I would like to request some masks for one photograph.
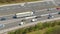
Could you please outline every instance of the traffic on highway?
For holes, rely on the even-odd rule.
[[[60,8],[54,8],[56,7],[52,8],[52,7],[56,5],[51,1],[44,1],[44,2],[30,3],[25,3],[23,6],[19,5],[6,6],[0,7],[0,15],[4,15],[5,16],[0,16],[0,31],[3,30],[16,27],[18,26],[22,26],[29,23],[32,23],[44,20],[57,18],[60,17]]]
[[[41,11],[36,12],[36,14],[35,13],[34,14],[31,12],[29,13],[28,11],[27,13],[25,12],[25,13],[17,13],[17,16],[14,17],[14,19],[13,16],[12,17],[13,19],[10,19],[9,20],[7,18],[1,18],[0,22],[2,22],[2,24],[6,25],[3,28],[0,28],[1,31],[2,29],[7,29],[7,28],[15,27],[15,26],[19,26],[19,25],[21,26],[22,25],[26,24],[26,23],[36,22],[41,20],[52,19],[54,18],[60,17],[60,13],[58,9],[57,12],[54,11],[54,12],[50,13],[52,10],[48,11],[48,13],[46,12],[45,14],[44,13],[43,14],[40,14],[41,13]],[[42,11],[42,12],[45,12],[45,11]],[[23,15],[24,17],[21,17]],[[16,17],[18,17],[16,18]],[[56,10],[56,9],[55,9]],[[25,13],[26,13],[26,14]],[[7,23],[6,22],[7,22]],[[9,23],[10,22],[10,23]],[[6,23],[6,24],[5,23]]]

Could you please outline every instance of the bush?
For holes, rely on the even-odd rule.
[[[0,3],[13,3],[22,2],[26,2],[35,1],[39,1],[37,0],[0,0]]]
[[[52,27],[47,29],[47,31],[43,34],[60,34],[60,26],[55,26],[57,27]]]
[[[50,27],[51,25],[51,21],[50,23],[46,22],[44,23],[43,24],[43,28]]]
[[[39,24],[35,25],[34,29],[35,27],[35,30],[43,29],[42,23],[37,23]]]
[[[60,21],[57,21],[57,25],[60,25]]]
[[[15,34],[15,32],[8,32],[8,34]]]

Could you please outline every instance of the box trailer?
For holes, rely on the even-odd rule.
[[[32,13],[34,12],[30,11],[28,12],[16,13],[13,18],[18,18],[23,17],[32,16],[34,14]]]

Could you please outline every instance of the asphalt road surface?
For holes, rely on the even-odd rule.
[[[55,8],[50,8],[49,12],[48,9],[44,10],[46,9],[40,10],[32,11],[35,13],[33,14],[37,16],[38,15],[46,14],[50,13],[48,14],[53,13],[59,12],[60,11]],[[5,16],[6,20],[10,20],[14,18],[12,17],[16,14],[10,14],[12,15],[0,16],[0,20],[3,16],[4,18]]]
[[[2,28],[0,28],[0,30],[2,30],[15,27],[19,26],[19,23],[22,21],[20,20],[25,18],[20,18],[22,19],[12,19],[11,21],[9,20],[11,23],[3,24],[6,26]],[[42,18],[37,18],[37,21],[46,20],[48,16],[48,15],[44,16],[40,17]],[[30,21],[35,18],[30,18],[32,19],[24,19],[26,20],[25,23],[34,23]],[[60,17],[60,15],[58,14],[50,14],[55,17],[52,18],[51,19]],[[8,22],[7,20],[6,22]],[[45,15],[45,14],[44,13],[44,15]],[[37,15],[36,14],[36,16],[37,16]],[[14,21],[14,22],[13,23],[13,21]],[[1,23],[2,23],[2,22],[1,21]]]
[[[32,11],[44,9],[54,7],[56,5],[51,1],[47,1],[49,2],[44,1],[46,2],[42,2],[32,3],[25,3],[24,6],[18,5],[6,6],[0,7],[0,16],[5,15],[13,14],[23,12],[30,11],[31,10]]]
[[[19,22],[20,23],[22,19],[25,19],[27,21],[24,21],[26,25],[28,23],[34,23],[30,21],[33,19],[35,18],[28,19],[23,18],[16,19],[12,19],[10,16],[11,19],[3,21],[0,21],[0,24],[4,24],[6,26],[1,28],[0,27],[0,31],[3,30],[15,27],[19,26]],[[60,12],[60,10],[53,9],[49,11],[45,10],[39,10],[35,11],[34,16],[41,15],[46,15],[41,17],[42,18],[37,18],[37,21],[46,20],[48,17],[49,16],[44,14],[50,14],[55,17],[51,18],[51,19],[60,17],[60,14],[59,16],[57,12]],[[56,14],[53,14],[54,13]],[[7,17],[7,16],[6,15],[6,17]]]
[[[34,23],[30,21],[33,19],[35,18],[26,19],[25,18],[13,19],[12,16],[16,13],[23,12],[31,10],[34,12],[34,16],[41,15],[45,15],[45,16],[40,17],[42,18],[36,18],[37,19],[36,23],[37,21],[46,20],[48,16],[50,14],[55,17],[51,18],[51,19],[60,17],[60,15],[58,15],[57,12],[60,12],[60,10],[52,9],[48,11],[46,10],[40,10],[43,9],[47,9],[52,7],[55,6],[51,1],[49,2],[42,2],[36,3],[24,4],[24,6],[19,5],[9,6],[0,7],[0,15],[7,15],[7,16],[0,16],[0,18],[3,17],[4,17],[8,20],[2,21],[0,21],[0,24],[4,24],[6,26],[1,28],[0,27],[0,31],[3,30],[15,27],[19,26],[19,22],[20,23],[22,19],[25,19],[24,23],[25,21],[25,24],[30,23]],[[10,14],[12,15],[8,15],[6,14]],[[57,14],[53,14],[54,13],[55,13]],[[44,14],[49,14],[47,15]]]
[[[6,29],[16,27],[20,25],[18,24],[22,21],[21,20],[13,23],[3,24],[6,26],[2,28],[0,28],[0,31]],[[44,16],[40,18],[37,18],[37,21],[44,20],[46,20],[48,16]],[[51,19],[60,17],[60,15],[57,14],[53,15],[55,17],[51,18]],[[27,19],[28,24],[29,23],[34,23],[30,21],[32,20],[31,19]],[[32,17],[32,19],[33,19],[33,18]],[[28,21],[29,21],[29,22],[28,23]]]

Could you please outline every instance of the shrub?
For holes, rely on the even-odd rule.
[[[47,29],[47,31],[43,34],[60,34],[60,26],[55,26],[57,27],[52,27]]]
[[[8,32],[8,34],[15,34],[15,32]]]
[[[37,23],[39,24],[35,25],[35,30],[43,29],[43,27],[42,23]]]
[[[58,24],[56,25],[60,25],[60,21],[55,22]]]
[[[50,27],[51,25],[51,23],[46,22],[44,23],[43,24],[43,28]]]

